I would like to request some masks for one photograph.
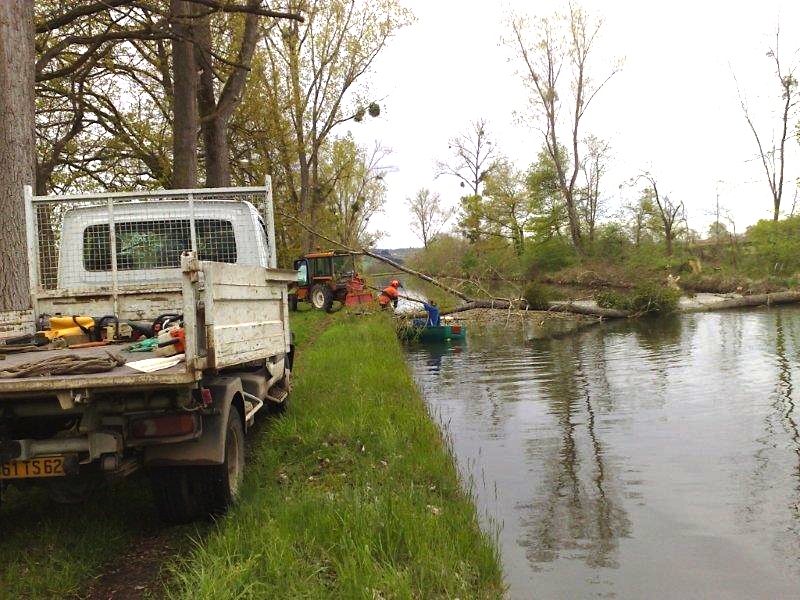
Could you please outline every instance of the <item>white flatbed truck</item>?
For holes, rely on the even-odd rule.
[[[270,181],[263,187],[37,197],[25,190],[32,311],[0,313],[0,495],[7,486],[46,485],[56,500],[74,502],[103,484],[142,468],[147,469],[161,516],[168,522],[184,522],[224,512],[235,498],[244,470],[244,436],[259,411],[282,411],[289,395],[293,349],[288,317],[288,285],[297,279],[294,271],[276,269]],[[15,352],[18,341],[35,339],[53,317],[92,317],[96,329],[86,332],[101,337],[105,327],[123,324],[151,336],[169,322],[182,325],[185,342],[181,362],[149,373],[127,366],[150,355],[128,351],[131,342],[90,344],[74,349],[45,346]],[[77,360],[108,357],[110,351],[119,361],[111,370],[60,375],[10,376],[39,361],[58,361],[68,355]]]

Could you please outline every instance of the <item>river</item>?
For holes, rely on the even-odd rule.
[[[528,340],[523,327],[471,327],[464,345],[407,346],[408,360],[432,414],[439,420],[451,441],[464,480],[470,483],[486,531],[497,533],[510,598],[800,598],[800,414],[795,405],[800,393],[800,307],[697,314],[601,325],[559,340]]]

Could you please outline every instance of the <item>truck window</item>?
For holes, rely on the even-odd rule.
[[[115,223],[117,270],[132,270],[179,267],[181,253],[191,248],[190,223],[189,219]],[[238,258],[233,227],[229,221],[210,219],[197,219],[195,223],[198,258],[202,260],[231,263],[235,263]],[[85,271],[110,271],[112,267],[108,223],[88,226],[83,233],[83,259]]]
[[[317,258],[313,259],[314,263],[313,268],[314,277],[328,277],[332,276],[331,267],[331,262],[330,258],[324,257],[326,258]]]
[[[297,270],[298,271],[297,280],[300,285],[308,285],[308,264],[304,261],[298,265]]]
[[[354,266],[354,260],[352,256],[335,256],[333,259],[333,269],[336,276],[340,276],[347,273],[355,271]]]

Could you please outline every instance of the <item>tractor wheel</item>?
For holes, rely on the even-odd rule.
[[[330,312],[333,301],[333,294],[329,287],[325,285],[318,284],[313,287],[311,291],[311,303],[314,308],[320,310],[325,310],[326,312]]]
[[[298,299],[296,294],[289,294],[288,297],[288,306],[290,311],[297,311],[298,309]]]

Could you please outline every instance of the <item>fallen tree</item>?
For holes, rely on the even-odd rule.
[[[679,312],[708,312],[718,310],[737,308],[761,306],[767,306],[800,302],[800,292],[796,291],[787,291],[783,292],[779,292],[749,295],[726,299],[701,305],[691,306],[679,309]]]
[[[567,312],[610,319],[628,318],[634,315],[629,311],[608,308],[604,308],[594,305],[585,305],[568,302],[552,302],[550,309],[551,311],[562,312]]]
[[[336,246],[354,254],[365,255],[387,264],[399,271],[415,276],[463,300],[464,304],[441,312],[442,316],[477,309],[528,310],[528,303],[523,299],[503,299],[499,298],[475,299],[452,287],[424,273],[411,269],[377,253],[364,248],[352,248],[314,230],[298,218],[280,211],[276,211],[281,217],[291,220],[308,232]],[[773,293],[757,294],[726,299],[706,304],[679,308],[676,312],[705,312],[734,308],[775,305],[800,302],[800,291],[786,291]],[[599,307],[595,303],[583,304],[567,301],[551,302],[548,310],[554,312],[565,312],[607,319],[616,319],[636,317],[642,314],[629,311]]]

